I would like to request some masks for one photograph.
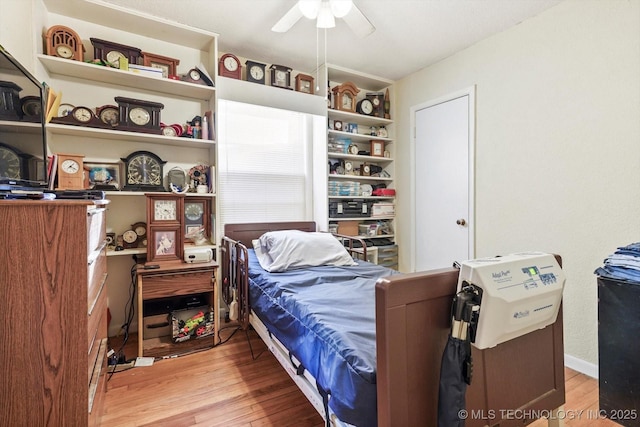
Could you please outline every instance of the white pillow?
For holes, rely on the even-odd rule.
[[[293,269],[318,266],[352,266],[357,264],[351,257],[343,245],[332,234],[320,232],[305,232],[297,230],[285,230],[264,233],[254,244],[256,255],[262,268],[270,272],[282,272]]]

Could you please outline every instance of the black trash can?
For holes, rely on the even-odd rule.
[[[629,427],[640,427],[640,282],[620,281],[598,276],[598,304],[599,394],[599,405],[601,413],[621,425]]]

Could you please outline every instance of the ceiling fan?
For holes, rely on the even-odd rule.
[[[316,19],[316,26],[319,28],[331,28],[335,27],[335,18],[342,18],[353,31],[361,38],[365,37],[375,31],[375,27],[371,23],[354,4],[352,0],[299,0],[272,28],[273,32],[286,32],[304,16],[309,19]]]

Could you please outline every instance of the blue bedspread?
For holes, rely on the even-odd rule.
[[[399,273],[391,269],[365,262],[359,262],[359,266],[339,267],[315,267],[281,273],[270,273],[261,268],[253,251],[249,249],[250,301],[252,309],[273,335],[280,340],[314,377],[322,388],[330,394],[329,406],[342,421],[359,426],[377,426],[376,386],[375,287],[376,279]]]

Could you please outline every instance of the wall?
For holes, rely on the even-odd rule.
[[[597,376],[597,284],[593,272],[616,247],[640,240],[640,45],[640,0],[567,0],[559,5],[398,82],[396,113],[398,134],[397,163],[410,165],[409,107],[476,85],[476,91],[476,237],[476,257],[483,257],[530,249],[559,253],[563,258],[567,280],[564,296],[565,351],[569,364]],[[405,270],[413,253],[409,243],[412,231],[407,226],[399,228],[401,257]],[[397,202],[399,214],[404,218],[410,218],[410,195],[400,192]],[[398,188],[409,188],[410,168],[398,168]]]

